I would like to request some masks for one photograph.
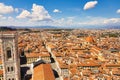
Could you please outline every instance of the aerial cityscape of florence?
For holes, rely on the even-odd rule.
[[[0,0],[0,80],[120,80],[120,0]]]

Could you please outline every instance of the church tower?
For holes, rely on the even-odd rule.
[[[15,32],[2,32],[1,34],[0,32],[1,46],[1,54],[2,58],[3,68],[4,80],[21,80],[20,75],[20,60],[18,52],[17,43],[18,45],[17,40],[17,33]]]

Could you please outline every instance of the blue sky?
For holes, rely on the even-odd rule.
[[[116,26],[120,26],[120,0],[0,0],[0,25],[3,26],[49,26],[68,27],[76,27],[95,26],[106,26],[104,25],[111,26],[109,25]]]

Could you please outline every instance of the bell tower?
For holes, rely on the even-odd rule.
[[[1,52],[3,67],[3,75],[4,73],[3,77],[4,75],[4,80],[21,80],[20,75],[20,60],[18,52],[17,43],[18,45],[17,40],[17,33],[15,32],[2,32],[1,34],[0,32],[1,46]]]

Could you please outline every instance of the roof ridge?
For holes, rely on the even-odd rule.
[[[43,72],[43,77],[44,75],[43,80],[45,80],[45,75],[44,68],[45,70],[44,65],[43,63],[42,66],[43,70],[42,68]]]

